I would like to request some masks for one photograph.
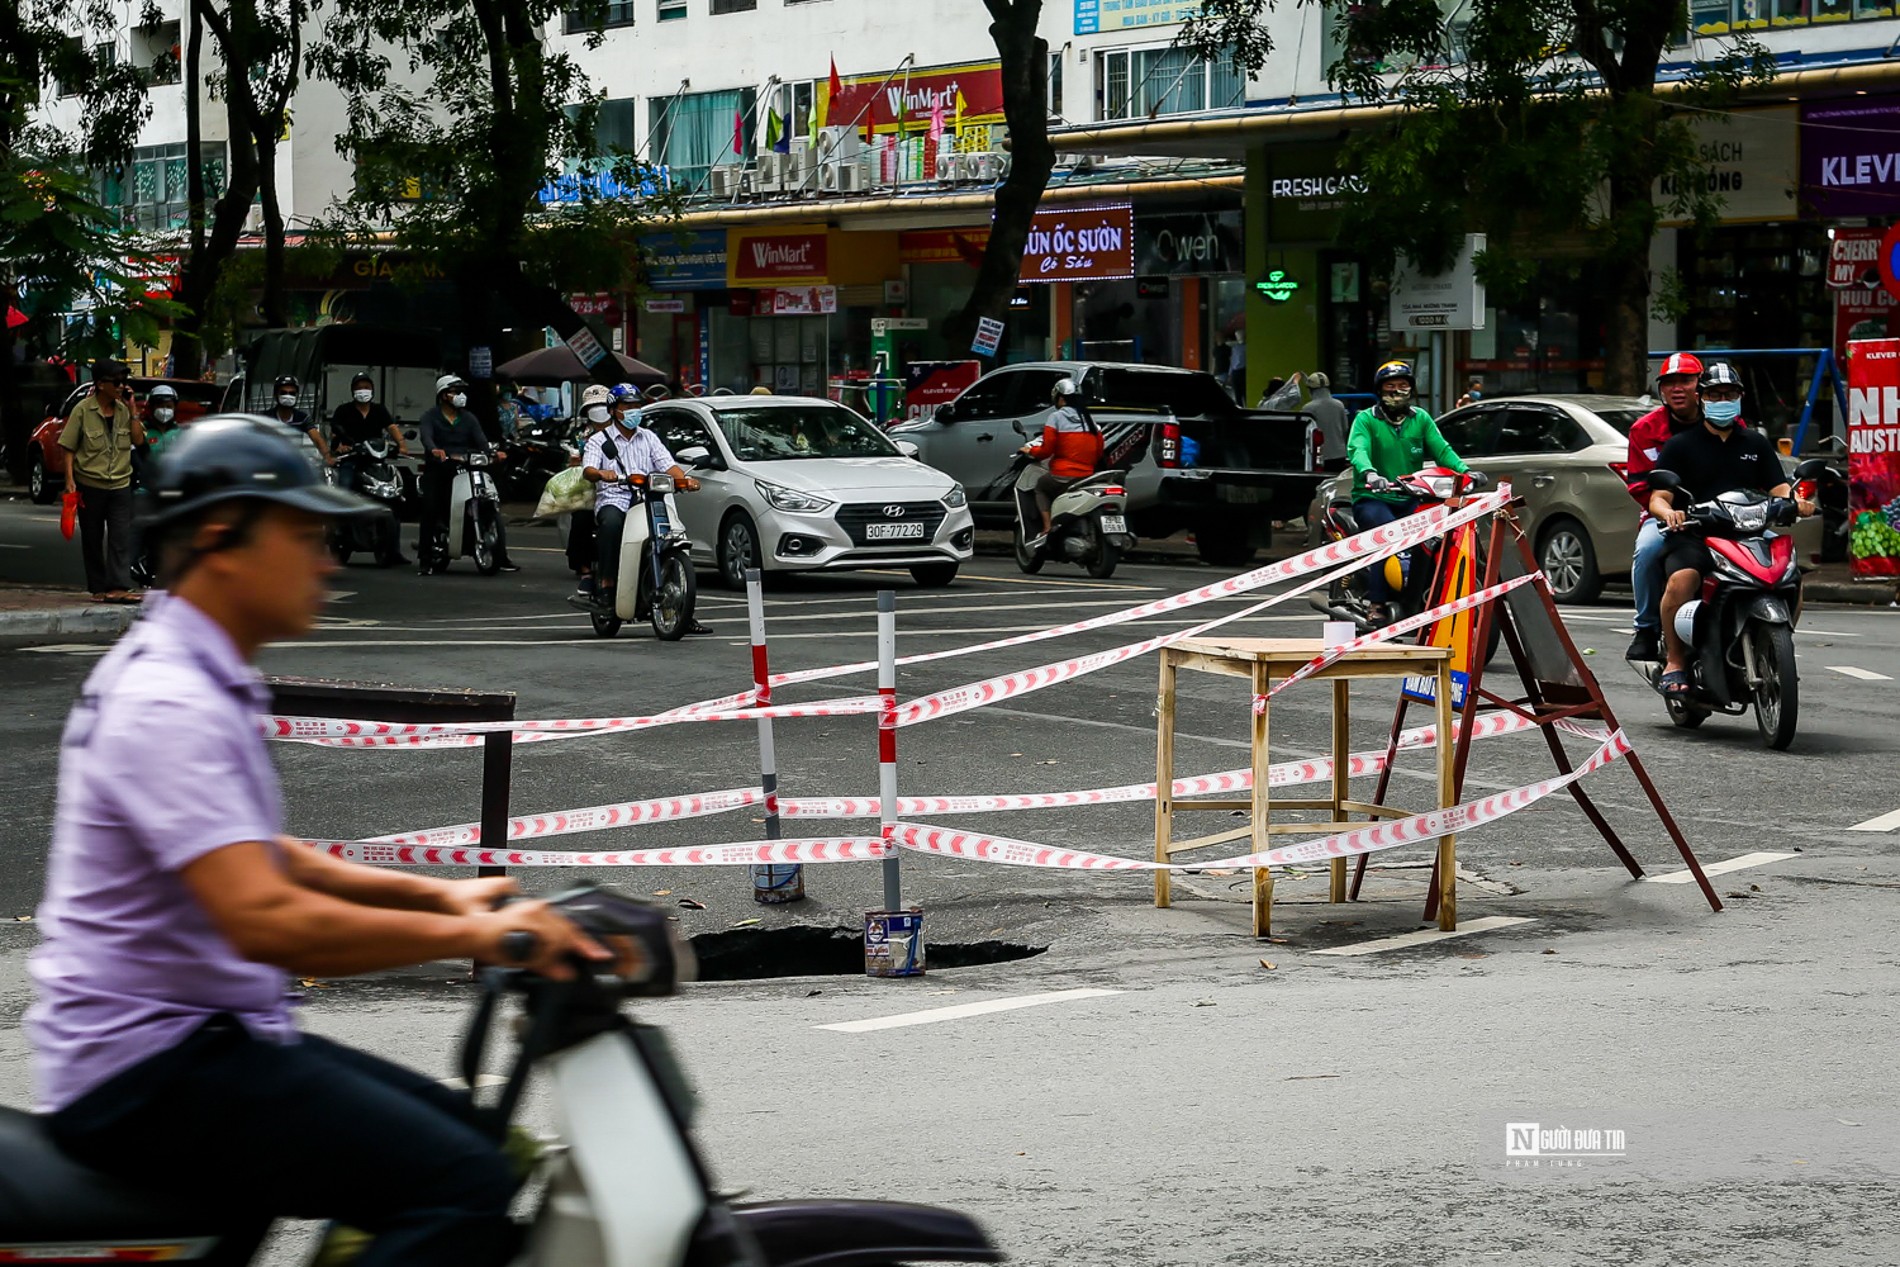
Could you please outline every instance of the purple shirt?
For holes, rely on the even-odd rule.
[[[279,1042],[297,1041],[282,971],[244,959],[215,926],[178,874],[195,859],[230,844],[261,840],[276,849],[282,821],[280,790],[255,716],[268,705],[268,689],[222,628],[183,599],[154,593],[142,618],[90,674],[62,737],[57,807],[46,893],[37,917],[44,940],[30,960],[38,1000],[27,1014],[42,1113],[57,1110],[124,1070],[176,1044],[214,1015],[231,1013],[257,1036]]]

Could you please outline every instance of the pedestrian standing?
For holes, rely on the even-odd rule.
[[[93,390],[74,407],[57,440],[67,453],[66,490],[79,496],[78,519],[87,587],[96,602],[137,603],[141,596],[131,592],[130,564],[132,545],[132,452],[146,441],[144,425],[128,398],[128,370],[119,360],[101,359],[92,365]]]
[[[1346,442],[1350,421],[1346,408],[1331,392],[1329,377],[1320,371],[1307,375],[1305,381],[1310,391],[1310,397],[1304,409],[1317,425],[1321,437],[1320,469],[1329,473],[1343,470],[1347,462]]]
[[[1227,378],[1236,401],[1244,405],[1246,397],[1246,370],[1247,358],[1244,331],[1236,330],[1230,333],[1230,358],[1228,364]]]
[[[1484,399],[1484,382],[1482,374],[1474,374],[1469,378],[1466,391],[1456,401],[1454,407],[1461,408]]]

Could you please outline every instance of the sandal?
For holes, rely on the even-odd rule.
[[[1692,687],[1689,673],[1685,670],[1663,672],[1660,677],[1657,686],[1658,692],[1667,697],[1685,696],[1691,693]]]

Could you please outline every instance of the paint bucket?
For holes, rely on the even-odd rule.
[[[924,913],[919,907],[905,911],[879,911],[866,913],[864,941],[865,973],[871,977],[917,977],[925,974]]]
[[[754,901],[761,904],[782,904],[802,900],[806,896],[802,875],[802,866],[795,864],[758,864],[751,868]]]

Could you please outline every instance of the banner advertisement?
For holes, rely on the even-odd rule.
[[[1124,203],[1099,206],[1046,209],[1037,212],[1029,235],[1020,276],[1023,282],[1045,283],[1067,281],[1124,279],[1135,276],[1133,205]]]
[[[841,93],[827,104],[826,126],[853,126],[861,130],[867,121],[872,123],[877,134],[922,133],[931,126],[934,112],[940,109],[944,128],[952,132],[962,126],[1003,124],[1003,78],[998,60],[919,68],[893,73],[889,70],[840,78]]]
[[[1442,547],[1446,553],[1440,572],[1439,583],[1429,603],[1434,608],[1453,604],[1472,595],[1478,573],[1478,558],[1475,526],[1466,525],[1446,535]],[[1423,645],[1451,648],[1452,705],[1459,710],[1464,707],[1472,655],[1470,643],[1475,629],[1477,611],[1466,609],[1435,621]],[[1403,679],[1402,692],[1410,698],[1428,703],[1435,703],[1436,676],[1409,676]],[[1414,551],[1410,566],[1421,566],[1420,552]]]
[[[963,360],[959,361],[917,361],[908,363],[904,368],[905,384],[904,410],[907,421],[930,420],[940,406],[953,400],[981,377],[982,365],[979,361]]]
[[[827,285],[778,289],[762,293],[758,311],[772,315],[825,315],[837,313],[837,287]]]
[[[675,292],[725,289],[728,265],[726,230],[689,230],[683,233],[659,232],[643,235],[640,242],[648,284],[656,291]]]
[[[1833,219],[1854,216],[1890,216],[1900,204],[1900,97],[1867,96],[1805,103],[1801,106],[1800,159],[1802,202],[1820,219]]]
[[[899,262],[906,265],[956,263],[972,267],[980,266],[989,238],[989,228],[902,231],[899,235]]]
[[[1851,342],[1846,363],[1849,401],[1848,472],[1850,487],[1850,570],[1855,577],[1900,577],[1900,339],[1876,339]]]
[[[727,281],[728,287],[769,287],[779,282],[828,283],[828,232],[822,225],[807,229],[757,232],[729,231]]]
[[[1074,34],[1080,35],[1178,25],[1201,13],[1202,4],[1197,0],[1075,0]]]

